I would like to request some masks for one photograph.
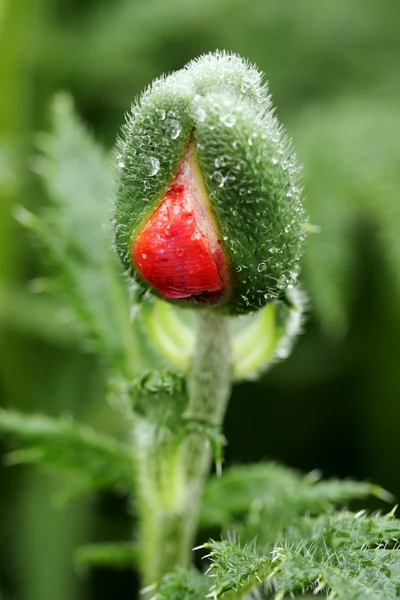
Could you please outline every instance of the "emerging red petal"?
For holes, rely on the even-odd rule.
[[[159,206],[151,216],[136,238],[133,248],[133,256],[134,262],[142,277],[158,290],[160,294],[167,298],[181,299],[194,297],[195,301],[207,303],[217,303],[225,296],[228,282],[227,260],[223,250],[223,245],[217,226],[210,213],[210,208],[203,182],[196,163],[193,145],[189,144],[172,183]]]

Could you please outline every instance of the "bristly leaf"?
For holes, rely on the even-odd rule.
[[[130,318],[130,303],[127,283],[112,250],[112,237],[108,226],[110,205],[113,192],[113,178],[111,162],[86,131],[75,115],[69,97],[60,94],[55,100],[52,110],[52,132],[42,136],[40,145],[43,154],[36,160],[36,169],[40,174],[48,191],[52,205],[38,217],[23,209],[18,209],[16,213],[18,220],[31,229],[46,247],[51,264],[56,267],[59,291],[84,327],[86,335],[97,343],[113,367],[127,379],[134,377],[140,367],[140,351]]]
[[[357,514],[345,512],[332,515],[324,515],[315,519],[305,518],[298,527],[290,532],[284,544],[275,548],[273,554],[273,573],[270,582],[277,600],[294,591],[303,589],[311,586],[321,590],[328,590],[330,598],[337,598],[345,600],[360,600],[367,598],[378,600],[392,600],[400,598],[400,552],[394,544],[400,539],[400,521],[391,514],[386,516]]]
[[[238,590],[238,594],[230,593],[225,597],[240,598],[246,593],[260,588],[261,597],[279,600],[308,589],[313,589],[314,593],[323,592],[330,598],[345,600],[398,600],[400,596],[400,551],[397,546],[400,535],[400,521],[391,514],[386,516],[373,515],[369,516],[359,513],[344,512],[315,518],[306,517],[284,537],[282,543],[275,546],[272,552],[265,553],[258,551],[255,545],[250,549],[234,541],[226,540],[205,544],[204,548],[211,550],[209,555],[214,581],[209,596],[217,597],[230,590]]]
[[[132,489],[134,474],[134,463],[133,458],[127,447],[112,438],[96,432],[91,428],[67,419],[57,419],[41,415],[24,414],[9,410],[0,410],[0,432],[14,439],[19,443],[23,450],[16,450],[9,456],[12,463],[38,463],[74,476],[76,483],[75,492],[78,488],[80,493],[88,493],[100,489],[115,487],[128,490]]]
[[[101,543],[86,545],[79,548],[75,554],[75,562],[78,567],[103,566],[109,566],[121,568],[131,567],[137,563],[138,557],[138,548],[131,542],[120,542],[118,543]]]
[[[279,533],[306,512],[314,514],[327,509],[330,505],[344,503],[353,499],[363,498],[372,495],[387,499],[389,495],[376,485],[361,482],[332,480],[318,481],[311,475],[305,476],[294,470],[272,463],[262,463],[248,466],[239,466],[228,469],[219,477],[212,477],[207,484],[203,500],[200,523],[204,526],[221,526],[225,528],[244,521],[239,529],[242,540],[250,540],[257,536],[259,543],[270,545],[274,543]]]
[[[400,538],[400,520],[395,518],[392,512],[386,515],[375,514],[370,516],[363,511],[356,513],[346,511],[323,514],[316,517],[305,516],[294,527],[287,530],[284,537],[286,545],[303,544],[306,539],[308,545],[314,545],[323,540],[324,544],[334,549],[343,548],[349,545],[353,548],[361,548],[370,546],[381,542],[397,540]],[[325,552],[325,547],[319,548],[315,545],[314,549],[316,553]]]
[[[261,556],[256,550],[255,546],[242,546],[234,541],[223,540],[219,542],[212,541],[208,543],[204,544],[204,548],[211,551],[208,556],[211,562],[212,577],[215,578],[215,583],[211,586],[208,597],[217,597],[230,590],[240,590],[240,597],[244,592],[260,585],[266,576],[270,561],[268,556]]]
[[[155,591],[153,595],[153,600],[204,600],[209,591],[209,580],[197,571],[193,570],[185,570],[181,569],[174,573],[168,574],[164,576],[157,586],[152,587]]]

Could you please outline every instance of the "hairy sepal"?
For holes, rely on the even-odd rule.
[[[234,268],[235,291],[229,310],[234,313],[246,313],[260,308],[280,296],[285,289],[296,282],[299,272],[298,266],[304,234],[302,225],[304,219],[298,175],[295,166],[295,157],[290,157],[285,150],[282,132],[270,112],[265,113],[260,107],[243,96],[224,87],[219,87],[208,92],[206,96],[196,96],[194,103],[196,145],[200,163],[224,240],[231,257]]]
[[[115,225],[117,249],[127,269],[132,272],[133,266],[131,261],[133,237],[134,232],[141,228],[161,201],[171,182],[188,143],[192,124],[189,111],[189,95],[185,78],[179,73],[164,79],[158,80],[143,93],[138,104],[133,105],[122,132],[122,136],[117,145],[116,155],[118,188],[115,203]]]

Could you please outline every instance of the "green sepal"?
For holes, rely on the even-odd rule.
[[[240,314],[252,312],[279,297],[284,289],[296,282],[299,272],[298,266],[304,234],[302,225],[304,218],[297,172],[295,168],[295,157],[289,157],[284,145],[282,133],[274,117],[254,103],[225,87],[219,87],[196,99],[194,113],[197,117],[194,132],[199,160],[225,244],[230,254],[234,270],[234,291],[229,307],[229,313]]]
[[[142,95],[138,104],[133,105],[122,132],[122,137],[117,143],[116,160],[118,188],[115,200],[115,229],[117,250],[128,270],[132,270],[131,248],[133,234],[155,209],[166,191],[174,175],[188,141],[192,125],[189,109],[189,95],[185,77],[179,73],[155,81]]]
[[[279,300],[272,302],[254,314],[232,319],[232,374],[235,381],[253,379],[264,373],[273,365],[280,360],[288,357],[295,341],[302,329],[305,311],[307,307],[307,296],[298,286],[285,291]],[[148,297],[141,306],[140,321],[146,338],[153,346],[163,360],[173,367],[184,371],[190,368],[191,357],[194,351],[195,339],[193,324],[193,315],[187,311],[155,298]]]

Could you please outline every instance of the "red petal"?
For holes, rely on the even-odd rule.
[[[135,240],[133,250],[133,259],[140,274],[165,297],[179,299],[195,296],[197,301],[213,303],[218,302],[225,293],[227,285],[227,275],[226,258],[222,249],[222,242],[216,225],[210,215],[210,210],[205,188],[195,161],[193,145],[189,144],[172,184],[159,206],[151,216]]]

